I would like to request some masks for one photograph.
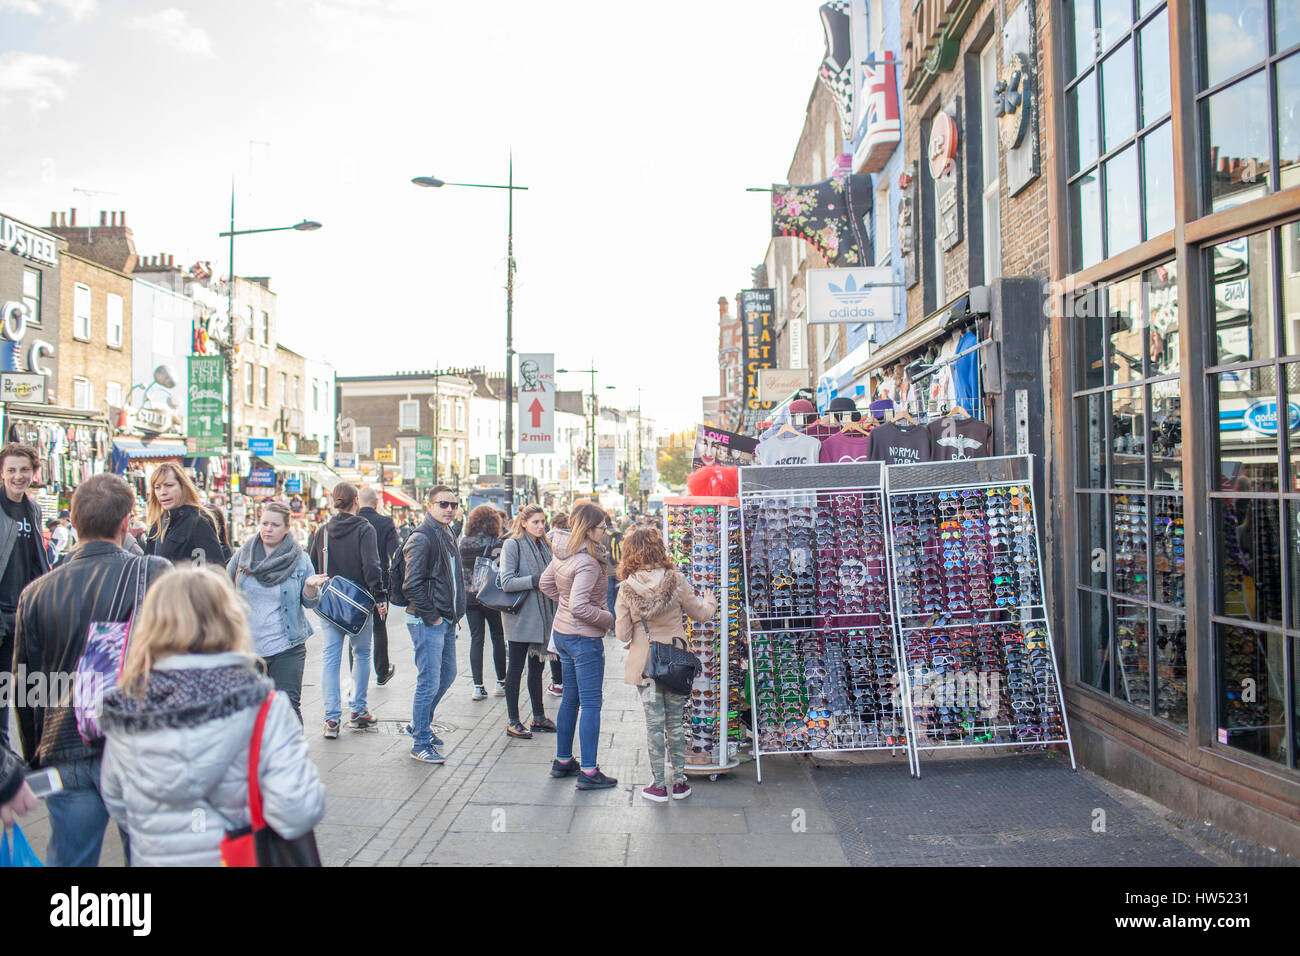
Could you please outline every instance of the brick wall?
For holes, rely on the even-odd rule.
[[[58,337],[57,396],[52,401],[66,407],[74,407],[74,378],[88,378],[91,388],[91,410],[105,412],[106,383],[117,382],[124,397],[131,387],[132,281],[129,276],[66,252],[61,257],[60,319]],[[89,337],[84,340],[74,337],[75,286],[79,283],[90,288],[90,309]],[[120,346],[109,346],[107,339],[108,296],[111,292],[122,298],[122,340]]]

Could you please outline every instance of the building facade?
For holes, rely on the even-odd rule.
[[[57,397],[58,375],[58,344],[61,325],[61,253],[59,238],[52,233],[38,229],[7,214],[0,213],[0,300],[3,310],[0,320],[0,371],[43,374],[47,402],[54,402]]]

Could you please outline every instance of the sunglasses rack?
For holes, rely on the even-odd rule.
[[[1033,463],[1030,455],[886,467],[890,551],[901,652],[906,666],[902,674],[919,777],[919,751],[1065,743],[1074,759],[1044,599],[1041,549],[1032,487]]]
[[[901,694],[890,581],[881,464],[870,463],[772,467],[750,466],[740,470],[740,493],[754,749],[759,782],[762,755],[838,751],[905,750],[913,767],[907,712]]]
[[[697,593],[712,591],[718,595],[718,611],[710,621],[696,622],[683,615],[689,650],[700,658],[705,670],[694,683],[684,718],[687,741],[687,774],[715,776],[738,766],[740,711],[744,702],[741,663],[745,654],[742,639],[743,594],[740,585],[741,550],[738,500],[732,497],[667,497],[664,502],[664,534],[670,556]]]

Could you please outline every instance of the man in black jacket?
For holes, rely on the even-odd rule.
[[[146,588],[172,565],[160,557],[132,557],[122,548],[134,502],[134,492],[122,478],[107,473],[91,477],[78,486],[72,500],[72,521],[80,540],[77,549],[58,567],[23,591],[17,608],[14,671],[26,679],[15,707],[24,757],[31,768],[57,766],[65,788],[46,799],[51,825],[47,864],[53,866],[96,866],[109,816],[99,792],[103,740],[82,741],[70,697],[72,682],[91,622],[127,622],[134,612],[139,584]]]
[[[436,708],[456,676],[455,627],[466,608],[466,595],[461,583],[456,544],[449,531],[458,502],[451,488],[439,484],[428,493],[426,519],[409,537],[403,547],[405,570],[403,588],[407,601],[407,625],[413,640],[417,670],[412,722],[406,729],[415,741],[410,756],[423,762],[439,764],[445,760],[435,748],[443,743],[432,732],[431,724]]]
[[[0,474],[3,480],[3,492],[0,496],[0,744],[8,744],[8,690],[12,685],[9,673],[14,651],[14,622],[19,596],[27,584],[50,569],[49,557],[41,537],[41,510],[39,504],[27,494],[39,463],[37,451],[28,445],[10,443],[0,449]]]
[[[359,498],[361,507],[358,515],[368,521],[376,532],[381,578],[385,591],[389,590],[389,575],[392,559],[399,547],[398,534],[392,518],[378,513],[379,493],[374,487],[367,486],[360,489]],[[395,667],[389,661],[386,615],[377,615],[374,621],[373,658],[377,686],[383,686],[395,675]]]

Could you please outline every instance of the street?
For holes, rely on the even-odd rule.
[[[320,736],[320,634],[311,638],[302,699],[310,752],[327,785],[327,811],[316,833],[324,865],[703,866],[773,866],[1061,865],[1170,866],[1295,865],[1295,861],[1175,818],[1167,809],[1084,770],[1073,774],[1064,755],[1042,754],[951,760],[923,759],[921,780],[910,779],[904,754],[825,760],[816,768],[807,757],[764,757],[761,785],[750,761],[714,781],[692,777],[693,794],[685,801],[651,806],[638,793],[650,780],[643,711],[634,690],[622,683],[624,652],[608,640],[599,766],[620,781],[616,789],[583,793],[547,773],[555,747],[552,735],[537,734],[532,741],[506,738],[504,699],[470,700],[467,631],[462,623],[458,640],[458,676],[436,718],[448,763],[436,768],[409,760],[410,742],[399,730],[409,719],[414,674],[411,645],[403,623],[391,627],[390,648],[398,674],[386,687],[370,689],[369,706],[381,723],[367,732],[346,730],[334,741]],[[43,855],[50,828],[41,811],[22,822],[37,853]],[[122,865],[122,849],[110,824],[100,865]],[[548,715],[554,717],[559,700],[546,696]]]

